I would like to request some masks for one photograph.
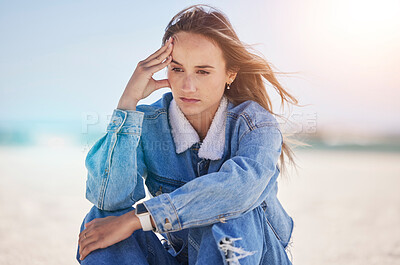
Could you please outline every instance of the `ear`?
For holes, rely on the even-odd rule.
[[[229,71],[227,75],[227,83],[229,83],[229,84],[233,82],[235,79],[237,75],[237,72],[235,72]]]

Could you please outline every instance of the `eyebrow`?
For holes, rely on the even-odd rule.
[[[197,68],[215,68],[213,66],[207,65],[202,65],[198,66],[194,66]],[[172,62],[181,66],[183,65],[178,62],[174,60],[170,61]]]

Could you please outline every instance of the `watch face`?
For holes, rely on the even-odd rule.
[[[140,203],[141,204],[137,204],[136,207],[136,214],[139,214],[148,213],[148,211],[144,204]]]

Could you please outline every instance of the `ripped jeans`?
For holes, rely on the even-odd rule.
[[[292,264],[288,258],[285,249],[267,222],[263,210],[261,205],[252,211],[235,219],[230,219],[223,223],[219,222],[206,226],[187,229],[187,239],[183,240],[170,234],[163,234],[168,240],[160,240],[153,231],[136,230],[129,238],[106,248],[93,251],[82,261],[79,260],[79,245],[77,252],[77,260],[82,264],[91,264],[96,265],[105,264],[109,265],[114,264],[122,265],[127,264],[155,264],[160,265],[199,264],[249,264],[253,265],[258,264],[281,265]],[[135,209],[131,208],[117,211],[103,211],[94,206],[83,220],[80,231],[84,230],[84,224],[96,218],[101,218],[112,215],[118,216]]]

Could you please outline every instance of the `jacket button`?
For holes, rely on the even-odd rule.
[[[165,230],[171,230],[172,228],[172,226],[168,218],[167,219],[166,217],[164,226]]]
[[[155,195],[158,196],[162,194],[162,188],[160,185],[160,189],[157,191]]]
[[[169,223],[168,223],[164,225],[164,228],[167,230],[171,230],[172,229],[172,225]]]
[[[117,125],[119,125],[121,123],[122,119],[120,117],[116,117],[112,122]]]

